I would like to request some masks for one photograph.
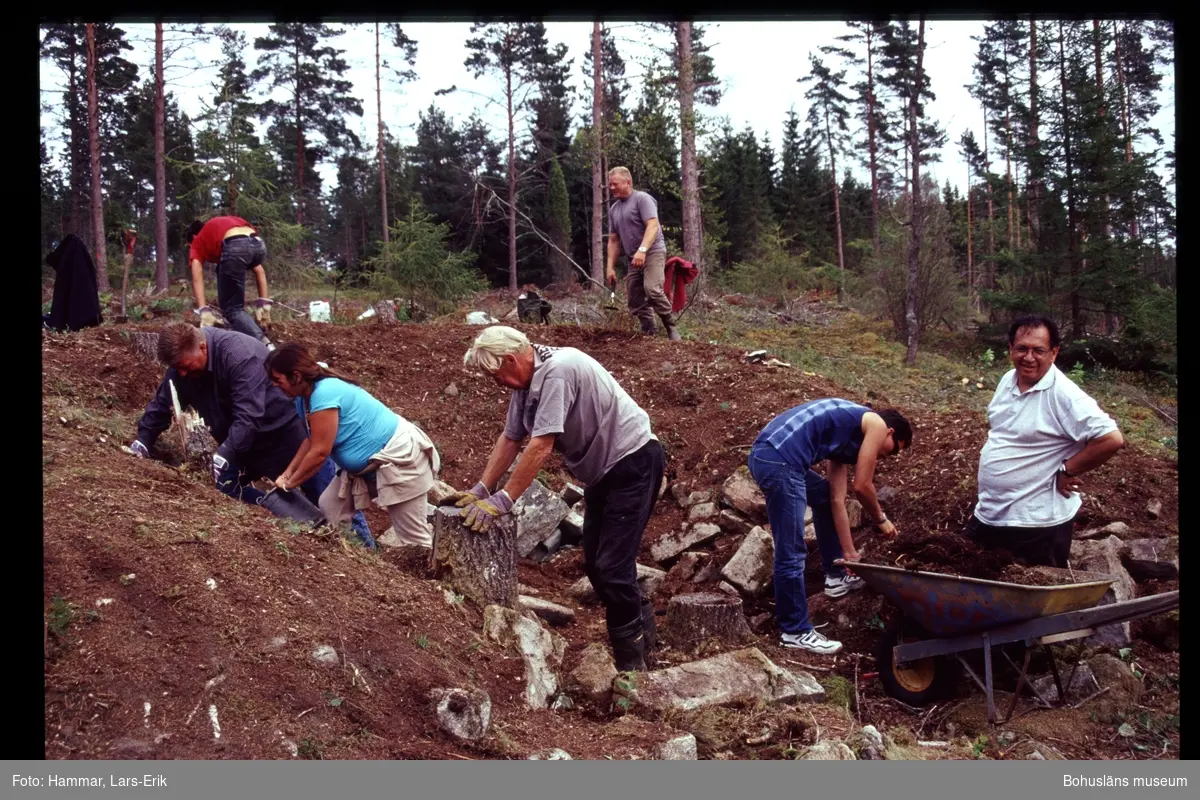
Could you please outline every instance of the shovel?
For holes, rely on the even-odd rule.
[[[615,278],[610,281],[610,295],[606,304],[605,305],[605,310],[620,310],[616,302],[615,297],[616,280]]]
[[[258,502],[262,506],[275,515],[281,517],[311,523],[315,525],[324,522],[324,516],[318,507],[314,505],[301,494],[290,490],[281,489],[268,479],[270,488]]]
[[[126,249],[124,257],[124,267],[121,291],[121,317],[127,317],[126,310],[126,292],[135,241],[136,241],[136,231],[132,229],[125,229],[124,234]]]

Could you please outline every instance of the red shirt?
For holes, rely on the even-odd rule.
[[[194,260],[198,260],[214,264],[219,262],[225,234],[231,229],[237,227],[253,227],[245,220],[236,216],[218,216],[207,221],[201,230],[191,242],[189,254],[189,263]]]

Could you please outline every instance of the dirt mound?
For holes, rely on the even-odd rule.
[[[46,753],[49,758],[522,758],[545,747],[561,747],[577,758],[645,756],[672,734],[670,721],[630,720],[614,726],[610,709],[531,712],[520,701],[522,662],[481,637],[481,612],[445,593],[410,553],[369,553],[218,497],[206,478],[122,454],[162,369],[130,354],[121,330],[156,330],[146,324],[43,336],[44,605],[48,619],[45,667]],[[811,399],[834,395],[888,406],[888,397],[865,397],[816,374],[743,363],[740,350],[698,342],[676,344],[623,331],[556,326],[521,326],[539,343],[580,347],[605,365],[647,412],[668,454],[668,478],[694,489],[716,489],[742,463],[758,431],[780,411]],[[442,479],[463,487],[477,479],[502,425],[509,392],[462,370],[461,357],[480,328],[461,324],[340,326],[288,321],[272,328],[275,341],[299,340],[427,431],[442,454]],[[975,462],[987,428],[979,413],[913,410],[897,402],[917,427],[914,449],[880,464],[878,484],[898,489],[887,511],[930,568],[945,554],[965,569],[978,569],[978,560],[953,542],[973,503]],[[1178,526],[1178,489],[1174,466],[1129,448],[1085,481],[1092,524],[1124,520],[1139,534]],[[520,562],[522,591],[577,608],[577,621],[559,631],[569,641],[562,672],[572,669],[587,643],[605,640],[603,609],[574,603],[565,590],[582,575],[580,550],[569,547],[543,563]],[[453,686],[485,688],[493,699],[492,733],[473,746],[456,742],[438,730],[428,691]],[[686,519],[668,492],[651,518],[639,560],[652,565],[650,546]],[[770,623],[756,643],[781,666],[830,663],[776,647]],[[847,652],[870,653],[882,610],[857,625]],[[569,478],[553,455],[541,477],[557,489]],[[737,548],[737,537],[726,534],[711,545],[719,564]],[[1143,518],[1148,497],[1164,500],[1157,523]],[[864,703],[883,708],[876,684],[862,684]],[[847,657],[833,662],[836,673],[852,679],[856,662]],[[746,603],[749,615],[772,610],[770,596]],[[372,508],[367,515],[377,533],[388,527],[386,516]],[[333,649],[334,662],[323,666],[313,658],[322,645]],[[819,559],[813,553],[810,588],[819,591]],[[222,736],[216,739],[209,708],[215,707]]]

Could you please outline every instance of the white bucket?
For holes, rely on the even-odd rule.
[[[322,300],[318,300],[310,302],[309,313],[311,322],[325,322],[327,323],[331,321],[331,314],[329,302]]]

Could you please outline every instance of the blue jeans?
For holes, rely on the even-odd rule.
[[[217,282],[218,304],[222,314],[232,329],[251,336],[260,341],[264,334],[253,318],[245,309],[245,284],[247,271],[264,263],[266,252],[265,245],[260,238],[247,236],[230,238],[224,241],[217,269]]]
[[[748,464],[751,475],[764,493],[774,544],[774,587],[777,625],[782,633],[801,634],[813,628],[809,619],[804,579],[807,550],[804,533],[806,505],[813,507],[813,523],[826,577],[843,577],[846,571],[831,563],[844,555],[833,524],[829,483],[810,469],[801,470],[790,464],[770,445],[755,445],[750,454]]]

